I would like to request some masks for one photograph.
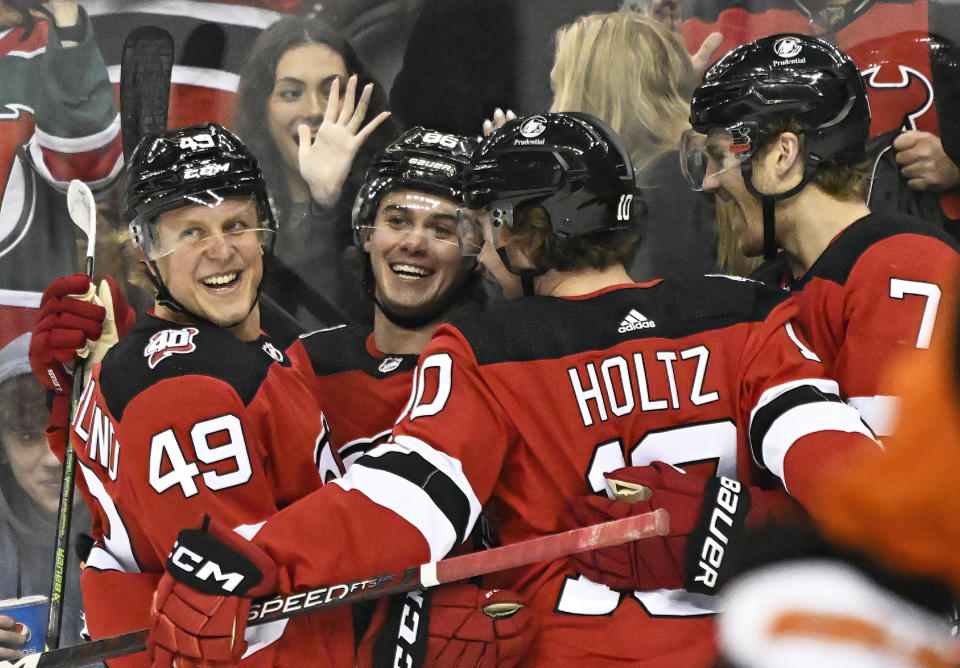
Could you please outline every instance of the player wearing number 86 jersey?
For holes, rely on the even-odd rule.
[[[343,478],[281,511],[261,527],[252,541],[269,554],[294,587],[364,575],[441,557],[466,538],[482,507],[488,510],[505,544],[558,531],[570,498],[605,493],[603,472],[662,460],[686,467],[690,476],[720,473],[764,489],[777,490],[783,481],[800,498],[824,480],[795,478],[792,461],[810,447],[826,446],[839,457],[878,448],[856,411],[839,400],[836,384],[791,326],[792,304],[778,304],[781,292],[752,282],[719,277],[673,283],[632,284],[621,262],[638,238],[628,202],[634,192],[632,167],[613,133],[596,119],[581,114],[550,114],[511,121],[487,140],[467,171],[468,203],[484,206],[498,219],[500,251],[536,296],[457,312],[424,349],[415,374],[410,404],[387,441],[356,461]],[[518,591],[529,600],[541,630],[524,662],[530,665],[698,665],[710,661],[712,598],[679,590],[619,593],[582,577],[566,558],[500,573],[487,583]],[[322,540],[330,549],[310,548]],[[819,475],[834,474],[826,464]]]

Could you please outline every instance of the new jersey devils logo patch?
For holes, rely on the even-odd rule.
[[[899,127],[912,130],[917,129],[917,120],[931,108],[934,96],[932,83],[923,73],[914,68],[898,64],[895,69],[892,65],[885,68],[880,64],[864,69],[861,73],[867,87],[873,119],[871,130],[872,135]]]
[[[148,360],[148,364],[151,369],[155,368],[159,362],[175,353],[184,354],[190,353],[196,350],[196,346],[193,341],[194,336],[199,332],[194,326],[180,329],[168,329],[159,331],[152,335],[144,351],[144,355]]]

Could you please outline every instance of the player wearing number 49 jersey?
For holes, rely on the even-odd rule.
[[[856,411],[839,400],[836,385],[790,326],[791,304],[778,305],[778,292],[758,284],[721,277],[678,283],[632,284],[621,262],[637,241],[634,174],[626,153],[610,129],[586,114],[552,114],[513,120],[488,138],[466,172],[467,205],[488,208],[498,228],[501,257],[536,296],[455,313],[424,349],[415,373],[411,401],[388,441],[354,462],[344,478],[289,506],[265,523],[241,553],[265,555],[294,587],[354,577],[442,557],[467,537],[484,506],[505,543],[558,532],[570,498],[606,493],[603,475],[628,463],[639,467],[658,460],[685,466],[691,480],[722,474],[777,495],[781,479],[801,500],[824,480],[795,478],[793,464],[811,447],[827,446],[839,456],[879,449]],[[691,666],[710,661],[713,598],[680,589],[621,593],[584,578],[567,558],[502,572],[487,582],[527,596],[540,630],[524,662],[528,665],[574,665]],[[321,540],[328,548],[321,551],[309,547]]]
[[[265,254],[269,253],[275,228],[257,163],[234,135],[213,123],[174,130],[144,139],[132,156],[127,188],[131,235],[158,293],[154,308],[96,364],[71,429],[71,439],[78,456],[78,481],[94,516],[94,545],[81,580],[88,625],[94,639],[148,626],[152,602],[162,603],[172,592],[157,585],[167,559],[193,564],[198,573],[208,572],[175,542],[180,528],[198,528],[206,515],[211,518],[212,531],[254,525],[343,472],[329,444],[326,425],[315,398],[313,372],[296,330],[264,334],[258,296]],[[241,639],[210,624],[201,645],[248,666],[301,666],[308,655],[312,665],[351,666],[354,652],[349,610],[258,627]],[[171,658],[156,647],[149,656],[143,653],[110,662],[122,666],[170,665]],[[246,594],[270,594],[276,585],[265,578]],[[213,572],[223,574],[229,567],[213,559]],[[195,609],[194,620],[205,614]]]

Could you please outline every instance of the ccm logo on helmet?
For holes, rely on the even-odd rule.
[[[232,592],[243,582],[244,578],[242,574],[234,572],[224,573],[222,567],[218,564],[195,553],[177,542],[171,552],[170,561],[184,572],[191,573],[196,580],[205,582],[213,580],[217,582],[223,591]]]
[[[214,176],[220,173],[229,171],[230,167],[230,162],[215,164],[207,164],[197,168],[188,168],[183,171],[182,177],[185,179],[193,179],[203,177]]]

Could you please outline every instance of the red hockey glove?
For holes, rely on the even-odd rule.
[[[536,620],[520,596],[508,590],[485,589],[466,583],[448,585],[437,589],[432,598],[429,620],[426,666],[437,668],[480,668],[511,667],[519,664],[536,631]]]
[[[736,549],[739,535],[744,528],[772,520],[785,521],[801,514],[799,507],[786,492],[746,486],[725,477],[704,478],[693,474],[686,474],[662,462],[654,462],[649,466],[624,468],[605,475],[609,479],[649,488],[652,492],[650,499],[631,503],[594,495],[577,499],[570,503],[570,524],[580,526],[663,508],[670,514],[670,533],[663,537],[655,537],[572,556],[575,567],[589,579],[620,590],[687,589],[694,592],[712,594],[716,592],[731,564],[730,551]]]
[[[135,316],[113,279],[105,277],[97,291],[86,274],[78,273],[55,279],[44,291],[37,323],[34,327],[29,352],[32,371],[42,385],[60,394],[69,394],[72,381],[65,365],[74,363],[81,354],[87,357],[88,341],[99,341],[107,328],[109,343],[94,353],[90,366],[101,358],[109,346],[132,327]]]
[[[203,666],[210,662],[236,663],[247,649],[244,635],[251,599],[272,592],[276,585],[276,565],[266,552],[232,531],[212,520],[202,530],[182,530],[166,563],[166,570],[161,579],[154,597],[147,648],[151,666],[170,667],[175,659],[179,668]]]
[[[593,495],[576,499],[570,502],[568,524],[578,527],[649,512],[658,508],[665,508],[670,514],[670,533],[666,536],[649,538],[599,550],[572,555],[574,567],[587,578],[619,590],[679,589],[684,587],[685,559],[687,537],[693,530],[702,509],[705,479],[691,474],[685,474],[662,462],[654,462],[651,466],[623,468],[608,474],[607,478],[647,487],[653,492],[651,499],[634,503],[622,500]]]
[[[361,668],[377,668],[396,665],[422,665],[429,668],[484,668],[498,666],[517,666],[536,633],[536,619],[517,594],[503,590],[487,590],[465,582],[422,591],[416,591],[381,602],[357,653],[357,665]],[[420,620],[426,618],[426,636]]]

